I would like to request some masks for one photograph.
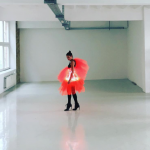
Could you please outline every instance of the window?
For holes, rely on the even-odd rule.
[[[6,70],[10,68],[10,55],[9,46],[10,48],[9,39],[9,22],[5,21],[0,21],[0,72]]]

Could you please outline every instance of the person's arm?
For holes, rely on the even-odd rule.
[[[68,83],[70,83],[72,77],[74,72],[74,61],[71,61],[71,68],[72,72],[69,80]]]

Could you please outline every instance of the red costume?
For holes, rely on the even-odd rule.
[[[68,82],[70,78],[70,76],[72,72],[71,65],[69,68],[69,65],[62,70],[61,71],[58,76],[58,79],[61,83],[61,88],[60,86],[59,90],[62,95],[69,95],[74,94],[78,91],[80,94],[80,92],[84,92],[85,90],[84,85],[84,81],[86,77],[87,72],[89,68],[89,67],[86,61],[82,59],[78,58],[74,58],[75,64],[74,68],[74,72],[71,79],[69,85]],[[75,93],[71,93],[74,91]]]

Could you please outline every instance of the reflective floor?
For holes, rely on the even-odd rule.
[[[22,83],[0,95],[0,150],[150,150],[150,94],[144,94],[140,88],[134,85],[128,80],[102,80],[98,81],[86,81],[85,83],[86,93],[77,94],[81,109],[82,110],[74,111],[64,112],[66,102],[68,97],[59,95],[58,89],[60,84],[56,82],[28,83]],[[73,97],[72,99],[72,104],[74,105]]]

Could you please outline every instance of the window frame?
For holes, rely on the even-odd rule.
[[[3,22],[2,25],[3,41],[3,42],[0,42],[0,46],[2,46],[3,54],[3,67],[1,70],[0,68],[0,72],[5,71],[9,69],[10,69],[10,22],[9,21],[1,21]],[[5,66],[4,59],[4,47],[8,47],[9,56],[8,60],[9,58],[9,67],[5,68],[4,67]],[[4,42],[4,23],[5,22],[9,23],[8,24],[8,42]]]

